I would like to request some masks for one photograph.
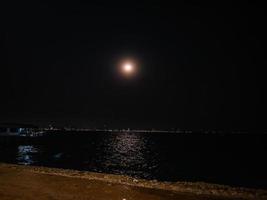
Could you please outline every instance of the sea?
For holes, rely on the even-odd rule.
[[[0,162],[11,163],[25,165],[43,166],[114,174],[127,175],[132,177],[152,180],[174,182],[178,181],[199,182],[204,182],[228,185],[232,186],[243,187],[267,189],[267,135],[254,133],[244,134],[234,134],[228,133],[222,134],[206,134],[202,133],[194,134],[190,133],[188,134],[159,132],[153,133],[127,131],[123,132],[63,132],[59,131],[45,136],[32,138],[0,137]]]

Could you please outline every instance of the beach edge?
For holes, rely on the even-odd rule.
[[[115,184],[119,184],[137,187],[147,188],[151,189],[162,190],[170,191],[180,193],[187,193],[199,195],[203,195],[220,197],[227,198],[238,198],[251,200],[252,199],[263,200],[267,199],[267,190],[261,189],[255,189],[240,187],[231,187],[231,186],[215,184],[202,182],[162,182],[154,180],[137,179],[129,176],[101,173],[92,172],[86,171],[81,171],[69,169],[53,168],[49,167],[37,166],[21,165],[4,163],[0,163],[0,168],[10,168],[18,170],[25,170],[30,171],[34,173],[38,173],[42,174],[59,176],[92,180]]]

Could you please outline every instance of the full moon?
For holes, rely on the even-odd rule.
[[[131,73],[133,70],[133,65],[131,63],[127,63],[123,65],[123,68],[124,72],[129,73]]]
[[[115,69],[116,69],[116,73],[122,78],[131,79],[136,78],[139,73],[140,69],[140,65],[138,61],[136,59],[130,58],[126,58],[118,62]]]
[[[135,73],[136,69],[135,69],[136,67],[134,63],[132,62],[124,62],[123,64],[122,62],[121,69],[122,73],[128,76],[133,75]]]

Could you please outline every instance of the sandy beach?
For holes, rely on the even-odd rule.
[[[113,175],[99,173],[83,172],[72,170],[55,169],[43,167],[23,166],[0,163],[0,200],[12,200],[16,199],[23,200],[46,200],[50,199],[59,200],[63,200],[73,199],[80,200],[84,199],[97,200],[132,200],[136,199],[141,200],[186,200],[211,200],[234,199],[255,199],[260,200],[267,199],[267,191],[263,190],[258,190],[239,188],[232,188],[232,187],[201,183],[187,183],[183,182],[173,183],[165,183],[161,182],[136,179],[127,176]]]

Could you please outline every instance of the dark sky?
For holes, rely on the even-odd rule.
[[[8,3],[3,5],[1,33],[0,89],[1,93],[0,116],[1,121],[44,123],[54,121],[67,124],[89,126],[93,124],[107,124],[111,126],[140,128],[145,127],[171,128],[176,127],[191,129],[205,128],[246,129],[265,129],[265,77],[264,68],[267,64],[265,52],[266,44],[266,18],[264,6],[244,2],[237,4],[183,3],[170,3],[156,0],[152,2],[138,1],[76,1],[27,2],[21,1]],[[130,57],[138,61],[141,70],[134,78],[126,79],[115,73],[116,64],[126,57]]]

